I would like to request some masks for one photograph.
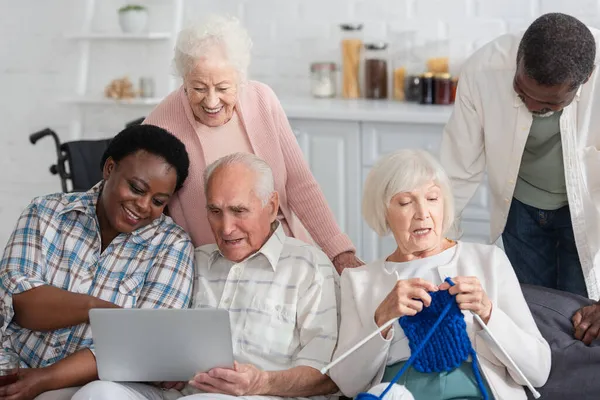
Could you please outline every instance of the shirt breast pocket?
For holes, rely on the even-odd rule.
[[[281,304],[270,299],[262,298],[257,296],[252,299],[249,306],[246,310],[246,314],[243,325],[244,327],[242,335],[243,339],[241,345],[249,353],[287,357],[292,353],[291,349],[293,344],[296,325],[296,308],[295,304]]]
[[[145,277],[143,273],[134,273],[136,274],[129,275],[122,279],[119,285],[118,285],[117,302],[116,304],[124,308],[135,308],[143,286]]]
[[[67,343],[75,327],[71,327],[69,328],[63,328],[48,332],[35,332],[34,334],[48,343],[49,345],[46,350],[46,353],[42,359],[37,367],[46,367],[62,359],[73,352],[68,348]]]

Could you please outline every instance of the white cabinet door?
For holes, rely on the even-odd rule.
[[[361,185],[360,174],[360,154],[359,149],[360,137],[359,124],[356,122],[290,119],[290,123],[305,157],[315,178],[319,184],[341,230],[347,234],[357,248],[360,256],[361,241],[360,228],[361,221],[360,214]]]
[[[443,126],[438,124],[421,124],[379,123],[362,123],[362,147],[363,167],[372,167],[378,159],[384,155],[396,150],[403,148],[417,148],[424,149],[434,154],[438,155]]]
[[[403,148],[419,148],[427,150],[437,157],[439,154],[443,125],[437,124],[418,124],[362,123],[362,168],[363,182],[374,163],[382,156],[392,151]],[[469,204],[464,210],[462,224],[463,240],[487,243],[489,239],[488,189],[485,180]],[[371,261],[389,255],[395,248],[395,242],[392,236],[380,238],[373,232],[367,224],[362,222],[362,231],[363,254],[366,261]]]

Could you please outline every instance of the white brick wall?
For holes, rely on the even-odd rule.
[[[308,86],[308,64],[318,60],[339,61],[339,22],[358,21],[365,23],[364,34],[367,39],[392,39],[400,32],[415,31],[417,43],[448,41],[447,50],[454,59],[461,59],[488,40],[505,32],[523,29],[537,16],[544,12],[559,11],[576,15],[590,25],[600,26],[600,0],[292,0],[184,0],[185,16],[224,13],[240,17],[248,28],[255,42],[251,76],[270,84],[279,94],[306,93]],[[0,0],[0,119],[0,163],[3,173],[0,188],[0,248],[5,243],[20,211],[32,197],[60,189],[58,179],[48,174],[48,167],[56,159],[50,139],[31,147],[27,137],[31,132],[49,126],[66,137],[72,108],[58,103],[56,99],[74,92],[78,58],[78,43],[63,39],[63,33],[77,30],[84,4],[82,0]],[[155,43],[149,44],[108,42],[93,45],[90,90],[98,93],[111,78],[128,74],[135,81],[141,75],[167,76],[171,50],[167,44]],[[86,134],[91,137],[102,136],[104,132],[116,133],[125,122],[149,112],[146,108],[126,109],[94,107],[86,115]],[[98,30],[118,29],[114,11],[126,0],[100,0],[93,26]],[[151,24],[159,30],[169,29],[172,19],[169,0],[136,0],[149,6]],[[159,80],[157,89],[164,91],[166,84]]]

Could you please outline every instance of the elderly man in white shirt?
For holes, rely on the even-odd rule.
[[[554,13],[541,16],[522,34],[509,34],[498,38],[477,51],[465,64],[461,72],[454,111],[444,130],[441,153],[441,160],[452,182],[459,215],[472,197],[487,170],[491,199],[491,240],[496,241],[501,234],[505,250],[521,283],[537,285],[568,291],[598,300],[600,293],[600,83],[594,70],[598,62],[597,51],[599,31],[587,28],[583,23],[568,15]],[[600,332],[600,305],[595,305],[590,309],[582,310],[574,320],[578,338],[588,342]]]
[[[205,170],[205,186],[209,222],[217,243],[196,248],[195,308],[217,307],[229,310],[236,366],[232,369],[217,368],[205,373],[198,373],[183,391],[188,400],[243,397],[252,399],[286,397],[309,397],[320,398],[336,392],[337,388],[329,377],[319,372],[331,359],[337,340],[338,326],[336,292],[337,275],[327,256],[316,247],[286,236],[277,218],[279,207],[270,167],[260,158],[248,153],[234,153],[216,161]]]

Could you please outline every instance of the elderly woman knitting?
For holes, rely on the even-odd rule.
[[[250,60],[251,40],[237,20],[214,16],[204,25],[191,25],[180,32],[177,41],[174,58],[176,70],[183,80],[183,84],[152,111],[144,122],[165,128],[183,141],[190,156],[190,174],[182,190],[169,203],[169,215],[189,233],[195,246],[216,242],[208,224],[202,176],[207,165],[225,155],[237,152],[253,153],[266,161],[273,170],[276,189],[280,197],[279,219],[287,235],[309,242],[314,240],[333,262],[339,273],[345,267],[355,267],[363,264],[355,256],[355,249],[349,238],[341,232],[327,203],[303,156],[283,110],[273,91],[265,84],[247,80],[247,70]],[[237,246],[247,245],[249,234],[242,226],[225,233],[224,239]]]
[[[451,324],[443,319],[430,340],[434,350],[417,359],[421,370],[430,368],[429,372],[420,372],[416,365],[406,368],[398,382],[411,392],[415,399],[470,399],[491,398],[506,400],[527,399],[523,386],[528,379],[534,387],[544,385],[550,371],[550,348],[538,330],[526,303],[511,265],[502,250],[495,246],[451,241],[444,236],[454,219],[453,199],[447,176],[435,159],[426,152],[418,150],[401,150],[382,158],[371,170],[364,187],[363,212],[365,220],[381,236],[391,231],[397,244],[396,250],[387,257],[361,267],[344,271],[341,278],[341,324],[336,358],[369,334],[389,321],[395,322],[330,370],[330,375],[345,395],[352,396],[382,382],[390,382],[419,346],[416,323],[432,323],[425,318],[418,318],[434,308],[434,303],[448,298],[448,306],[457,307]],[[457,343],[453,336],[460,336],[461,330],[470,353],[449,369],[447,361],[458,349],[445,343]],[[523,376],[508,362],[501,349],[515,362]],[[492,333],[492,337],[478,324],[477,319]]]

